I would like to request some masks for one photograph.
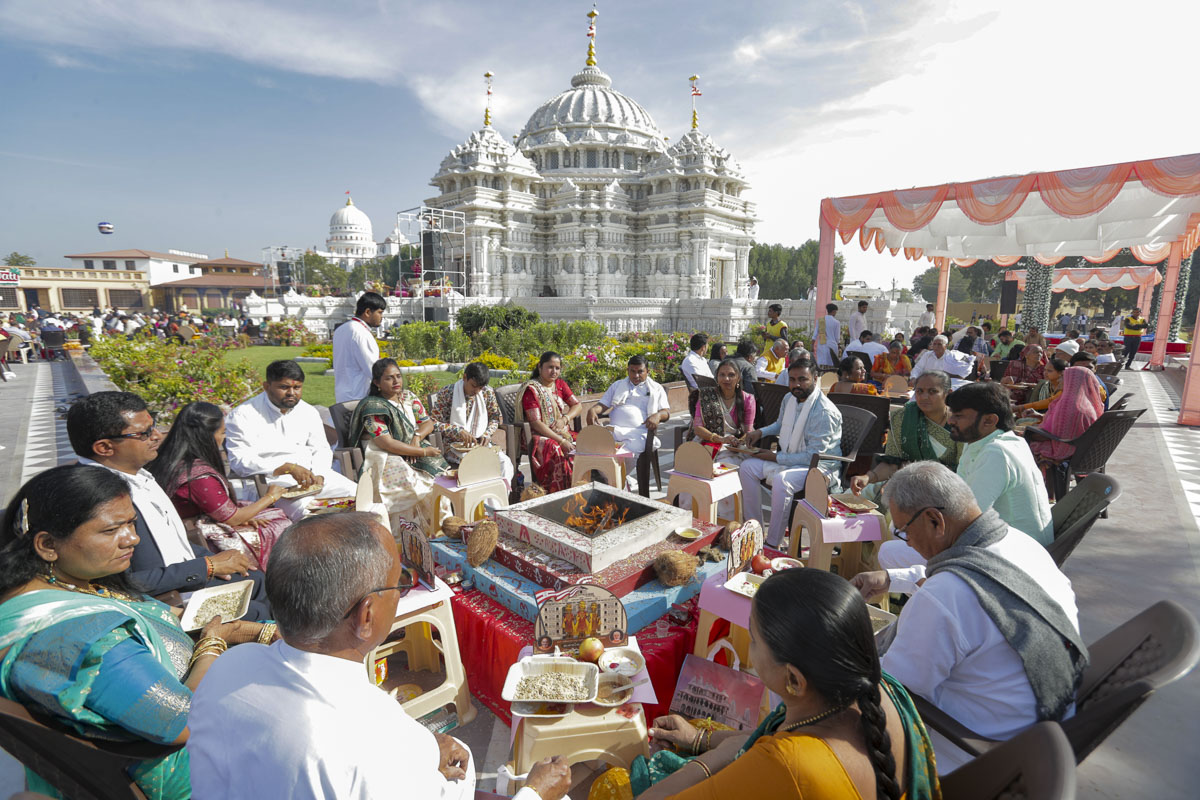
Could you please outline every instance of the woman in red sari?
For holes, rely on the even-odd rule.
[[[516,423],[528,422],[532,433],[530,452],[534,479],[550,493],[569,488],[572,482],[575,435],[570,422],[578,416],[583,408],[566,382],[561,379],[562,361],[557,353],[548,351],[543,353],[529,380],[522,387],[520,393],[521,401],[516,411]]]
[[[271,547],[291,523],[283,511],[272,506],[289,487],[272,485],[260,500],[237,502],[227,479],[221,455],[225,437],[224,415],[218,406],[204,402],[194,402],[181,409],[170,431],[159,447],[157,458],[147,467],[170,498],[190,531],[197,531],[211,550],[218,551],[234,549],[243,553],[261,568],[266,569]]]

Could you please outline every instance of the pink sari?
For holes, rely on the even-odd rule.
[[[240,508],[251,503],[236,501],[230,496],[226,482],[212,467],[197,461],[192,464],[189,474],[178,476],[168,493],[191,536],[199,535],[212,551],[239,550],[262,569],[267,567],[270,549],[291,523],[283,511],[273,507],[265,509],[249,522],[234,527],[226,523]]]
[[[1040,427],[1052,435],[1065,439],[1075,439],[1087,430],[1103,412],[1103,402],[1099,379],[1085,367],[1070,367],[1063,373],[1061,394],[1051,404]],[[1071,456],[1075,450],[1075,446],[1062,442],[1048,440],[1030,442],[1030,447],[1040,462],[1057,464]]]

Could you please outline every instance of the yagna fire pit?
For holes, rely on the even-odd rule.
[[[691,524],[691,511],[647,500],[636,494],[593,481],[496,511],[500,532],[518,539],[591,573],[597,572],[666,538],[676,529]]]

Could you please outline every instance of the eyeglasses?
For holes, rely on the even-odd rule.
[[[908,537],[906,531],[922,514],[929,510],[935,510],[942,511],[945,507],[935,506],[926,506],[917,512],[902,526],[898,527],[893,524],[892,531],[894,537],[902,541],[907,541]]]
[[[152,424],[147,430],[131,433],[120,434],[110,437],[104,437],[111,439],[136,439],[142,441],[147,441],[154,435],[157,430],[157,414],[151,412]]]
[[[395,586],[382,587],[370,590],[357,600],[343,616],[344,619],[348,618],[353,611],[371,594],[395,590],[400,592],[399,597],[404,598],[414,586],[415,582],[411,573],[406,572],[402,574],[400,583]]]

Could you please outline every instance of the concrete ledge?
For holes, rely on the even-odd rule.
[[[103,391],[120,391],[99,366],[97,362],[84,351],[66,351],[69,355],[69,362],[89,395],[95,393]]]

